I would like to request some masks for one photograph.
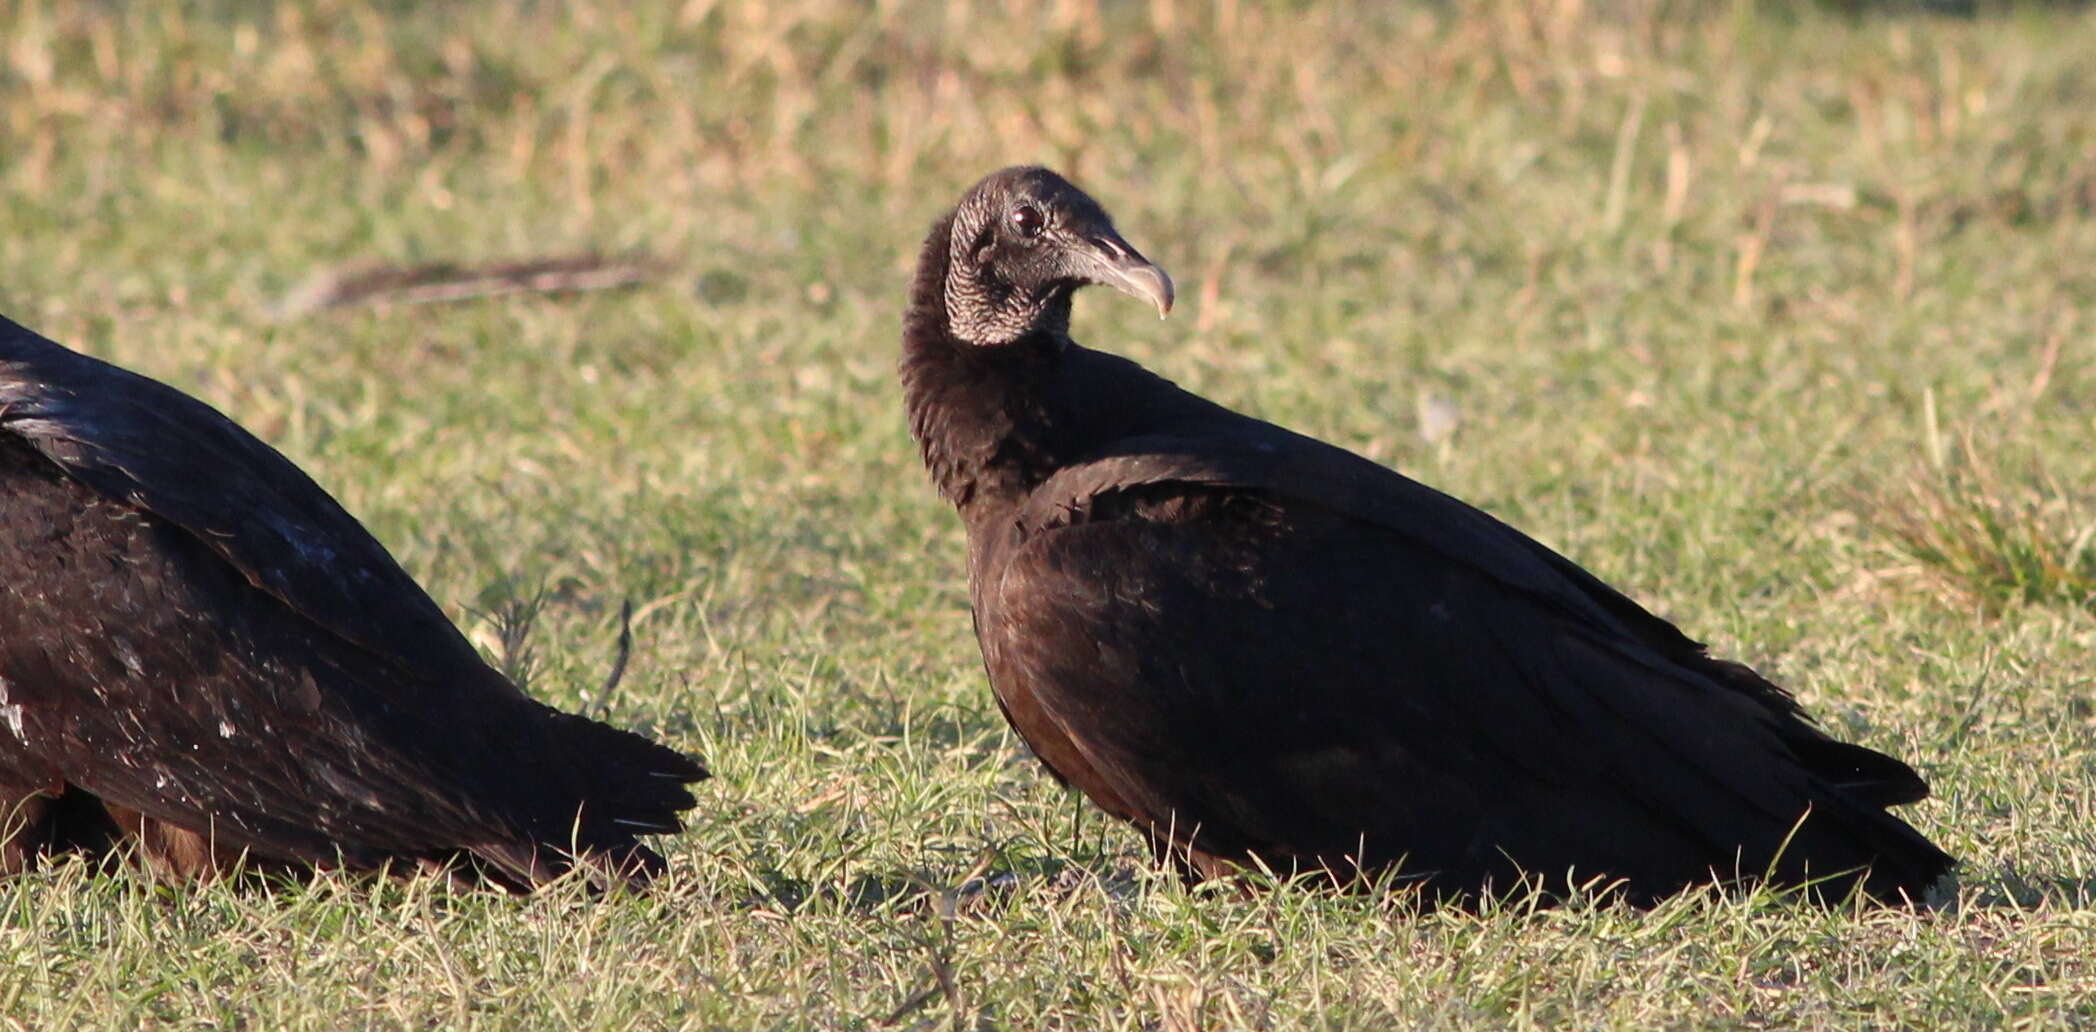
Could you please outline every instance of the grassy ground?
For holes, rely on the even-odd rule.
[[[2096,459],[2090,311],[2096,283],[2096,18],[2067,6],[1951,17],[1772,6],[1499,1],[1445,6],[1057,2],[1044,8],[893,0],[622,4],[0,0],[0,312],[205,397],[293,456],[358,514],[491,649],[506,615],[528,612],[531,690],[576,706],[610,668],[622,600],[636,605],[634,658],[610,717],[705,754],[718,772],[659,892],[645,899],[448,897],[427,884],[172,888],[67,864],[0,885],[0,1025],[124,1027],[767,1028],[1982,1027],[2096,1022]],[[960,534],[915,467],[891,374],[903,284],[923,227],[978,174],[1021,159],[1057,164],[1109,204],[1126,235],[1180,279],[1183,308],[1166,324],[1104,294],[1080,303],[1077,332],[1224,401],[1346,444],[1492,509],[1791,687],[1838,733],[1916,760],[1938,790],[1910,819],[1968,863],[1959,914],[1819,913],[1760,901],[1693,897],[1648,914],[1595,907],[1434,916],[1290,891],[1247,901],[1192,894],[1145,871],[1133,835],[1078,810],[1035,769],[990,702],[966,618]],[[587,251],[654,254],[666,272],[630,291],[284,315],[283,300],[315,275],[359,261],[479,261]],[[983,898],[953,891],[980,873],[1019,878]]]

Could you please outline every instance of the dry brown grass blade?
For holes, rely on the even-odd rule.
[[[356,306],[384,307],[451,302],[522,293],[572,293],[629,288],[657,280],[667,272],[667,266],[649,256],[607,257],[587,254],[533,258],[471,265],[444,261],[410,266],[363,262],[320,273],[288,294],[277,306],[281,317],[290,318],[329,308]]]

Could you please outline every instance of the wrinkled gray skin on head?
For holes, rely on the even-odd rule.
[[[1173,304],[1172,280],[1118,236],[1107,213],[1087,195],[1052,171],[1037,167],[1014,167],[991,174],[971,189],[954,212],[950,244],[950,264],[944,290],[950,332],[959,339],[980,346],[1004,346],[1035,332],[1066,333],[1071,295],[1077,287],[1089,284],[1107,285],[1154,303],[1163,317]]]

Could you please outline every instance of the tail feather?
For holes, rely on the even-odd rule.
[[[560,836],[586,851],[613,856],[629,853],[641,835],[674,833],[684,827],[680,815],[697,804],[688,786],[709,777],[711,773],[696,759],[640,735],[581,716],[549,710],[549,736],[558,744],[554,754],[569,764],[580,799],[579,813],[567,814]]]
[[[641,836],[679,832],[683,826],[680,815],[697,804],[688,786],[711,776],[700,761],[639,734],[529,701],[533,710],[533,765],[541,779],[534,788],[514,785],[529,797],[518,801],[528,815],[515,834],[466,846],[471,853],[502,876],[497,879],[516,890],[541,885],[580,867],[596,887],[639,886],[664,869],[664,859],[641,842]]]
[[[1813,803],[1815,813],[1800,830],[1791,850],[1792,856],[1817,855],[1831,862],[1847,856],[1853,867],[1869,867],[1861,879],[1865,893],[1884,903],[1937,907],[1946,891],[1955,894],[1955,859],[1886,808],[1922,801],[1931,793],[1927,782],[1906,762],[1865,747],[1838,741],[1811,724],[1788,693],[1745,665],[1706,656],[1699,650],[1689,665],[1759,702],[1777,716],[1786,746],[1821,789]],[[1828,897],[1841,895],[1858,880],[1855,876],[1834,878],[1823,890]],[[1834,873],[1822,864],[1815,871],[1820,876]],[[1802,867],[1791,876],[1803,880]]]
[[[1812,738],[1794,742],[1793,749],[1807,768],[1816,776],[1862,801],[1879,808],[1918,802],[1929,796],[1929,786],[1908,764],[1865,747],[1838,741],[1815,733]]]
[[[1864,889],[1875,898],[1889,902],[1902,902],[1914,906],[1934,906],[1945,885],[1955,887],[1956,859],[1935,845],[1898,817],[1878,809],[1876,826],[1884,834],[1877,844],[1877,853]]]

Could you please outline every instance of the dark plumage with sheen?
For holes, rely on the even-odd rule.
[[[1566,559],[1481,511],[1344,450],[1214,405],[1120,358],[1078,346],[1067,334],[1072,293],[1083,284],[1110,284],[1169,309],[1171,281],[1121,239],[1098,204],[1051,171],[1016,167],[988,176],[933,228],[922,253],[905,322],[901,370],[911,427],[935,483],[965,522],[975,624],[993,689],[1007,717],[1051,772],[1145,833],[1192,877],[1246,868],[1411,879],[1437,901],[1539,886],[1552,894],[1600,884],[1644,904],[1694,884],[1767,881],[1833,900],[1859,888],[1882,902],[1921,902],[1948,885],[1953,860],[1884,808],[1924,798],[1927,785],[1901,761],[1830,738],[1807,721],[1789,695],[1744,666],[1724,661]]]
[[[167,386],[69,350],[0,318],[0,870],[19,870],[48,852],[105,850],[129,838],[156,869],[172,876],[215,876],[244,856],[256,867],[454,868],[514,889],[540,884],[580,862],[596,884],[635,882],[662,865],[637,837],[676,830],[703,767],[645,738],[535,703],[489,666],[378,542],[291,462],[206,405]]]

